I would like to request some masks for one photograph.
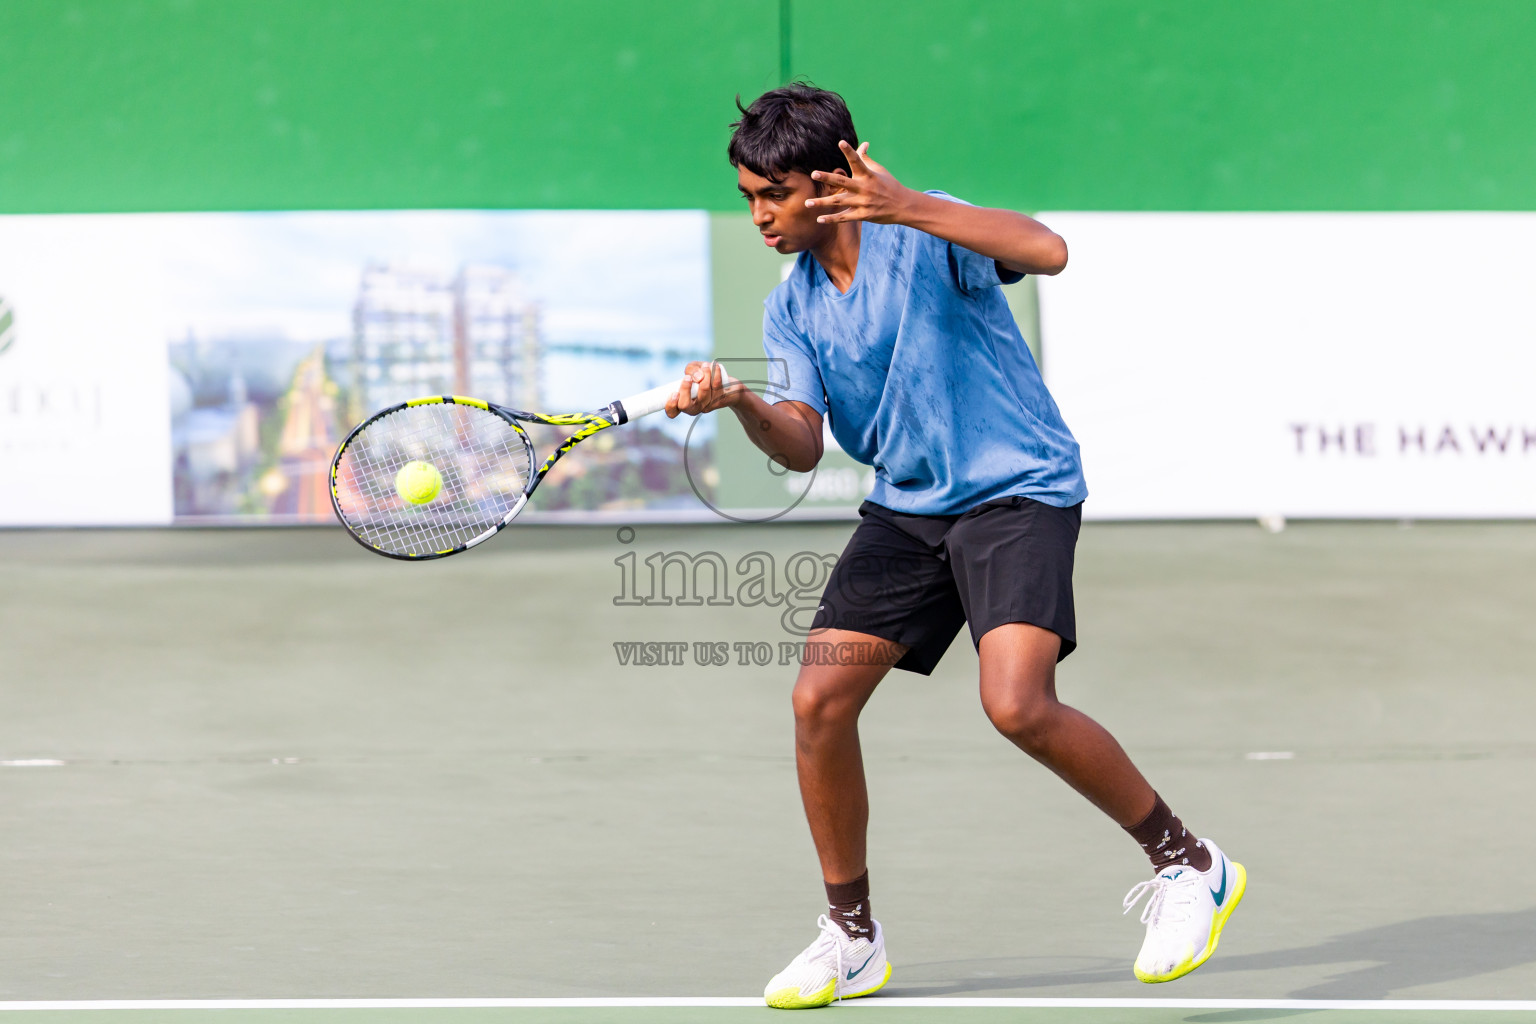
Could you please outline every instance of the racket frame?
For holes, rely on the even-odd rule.
[[[352,429],[341,442],[331,462],[330,489],[333,510],[350,537],[370,552],[405,561],[425,561],[463,552],[489,539],[512,522],[553,466],[576,445],[603,429],[623,423],[629,419],[622,402],[615,402],[597,412],[549,415],[516,410],[470,397],[454,395],[432,395],[398,403],[379,410]],[[435,404],[462,405],[482,410],[498,417],[511,427],[524,445],[531,470],[521,495],[501,519],[465,543],[442,551],[419,553],[392,552],[369,542],[352,529],[342,511],[339,492],[339,476],[342,459],[355,439],[374,423],[409,408]],[[536,447],[519,420],[553,426],[571,426],[579,428],[569,435],[542,464],[538,463]]]
[[[599,410],[587,413],[545,414],[513,409],[475,398],[455,395],[431,395],[395,404],[377,411],[351,430],[340,444],[331,462],[330,487],[333,510],[349,535],[370,552],[405,561],[425,561],[460,553],[480,544],[508,526],[524,507],[536,489],[556,463],[575,446],[598,432],[663,410],[668,399],[678,391],[679,382],[664,384],[611,403]],[[341,460],[354,440],[375,422],[406,409],[431,404],[463,405],[493,414],[511,426],[525,446],[530,468],[537,464],[537,452],[531,439],[519,421],[552,426],[577,428],[562,441],[542,464],[531,470],[520,497],[502,518],[464,544],[445,550],[420,554],[391,552],[367,541],[349,526],[341,508],[339,492],[339,475]],[[721,369],[720,374],[722,388],[737,382]],[[698,387],[695,383],[692,394],[697,395]]]

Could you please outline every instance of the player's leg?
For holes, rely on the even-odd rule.
[[[1085,714],[1059,701],[1055,691],[1055,668],[1060,636],[1028,623],[1007,623],[990,629],[979,642],[982,704],[996,728],[1025,752],[1050,769],[1126,829],[1148,853],[1157,874],[1151,881],[1138,884],[1127,898],[1127,908],[1148,891],[1152,894],[1142,920],[1149,926],[1133,971],[1144,982],[1171,981],[1199,967],[1215,951],[1222,929],[1246,888],[1246,873],[1209,840],[1195,840],[1153,790],[1109,732]]]
[[[906,648],[867,634],[841,630],[820,630],[810,642],[827,650],[869,651],[865,664],[809,664],[802,666],[792,693],[795,728],[796,765],[803,804],[825,882],[830,886],[850,884],[866,873],[866,838],[868,815],[868,799],[857,725],[861,711],[874,690]]]
[[[1054,508],[1022,498],[981,507],[957,522],[947,542],[980,657],[982,706],[1000,732],[1108,814],[1140,844],[1158,875],[1132,890],[1126,907],[1148,891],[1153,895],[1143,918],[1149,929],[1134,968],[1138,979],[1149,982],[1174,980],[1198,967],[1213,953],[1226,920],[1244,893],[1247,874],[1208,840],[1197,840],[1161,800],[1110,733],[1088,716],[1058,700],[1055,684],[1055,664],[1076,646],[1071,576],[1079,510]]]
[[[1046,766],[1126,829],[1147,818],[1156,801],[1156,794],[1113,736],[1089,716],[1057,700],[1054,675],[1062,639],[1050,630],[1024,622],[1000,624],[983,635],[979,645],[981,702],[994,727],[1022,750]]]
[[[765,987],[765,999],[769,1006],[786,1009],[811,1008],[876,991],[889,977],[891,969],[885,955],[883,933],[872,915],[866,859],[868,799],[857,725],[859,715],[875,688],[906,648],[867,634],[827,628],[813,635],[808,663],[801,667],[792,695],[795,724],[796,763],[803,804],[824,879],[828,910],[818,921],[821,930],[817,938]],[[832,652],[832,658],[816,659],[816,651]],[[855,664],[835,664],[840,660],[855,660]]]
[[[871,915],[866,859],[867,797],[857,723],[865,704],[891,666],[928,674],[961,627],[965,617],[942,547],[948,522],[899,515],[865,503],[863,519],[828,580],[793,694],[797,768],[805,811],[823,872],[828,910],[819,920],[820,935],[768,984],[764,996],[769,1005],[782,1008],[807,1008],[874,992],[890,978],[883,928]]]

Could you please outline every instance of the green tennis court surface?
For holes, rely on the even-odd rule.
[[[622,606],[621,558],[661,553],[718,551],[731,568],[743,554],[836,553],[852,525],[637,528],[627,545],[611,529],[517,527],[473,553],[437,564],[404,565],[369,556],[338,531],[1,532],[0,819],[5,838],[0,1000],[748,996],[813,937],[820,887],[795,788],[787,695],[794,668],[737,664],[734,644],[787,643],[779,606]],[[1077,574],[1081,648],[1061,668],[1061,694],[1110,726],[1178,812],[1248,866],[1251,887],[1212,961],[1186,980],[1152,989],[1129,976],[1141,929],[1119,900],[1144,871],[1124,834],[990,731],[975,699],[974,656],[962,637],[932,679],[893,673],[865,712],[864,743],[871,783],[873,907],[889,931],[893,998],[1524,1000],[1536,991],[1536,893],[1526,877],[1536,822],[1529,812],[1536,750],[1530,619],[1536,604],[1536,526],[1508,524],[1303,524],[1273,536],[1248,525],[1088,525]],[[728,1021],[770,1013],[753,1007],[599,1007],[6,1010],[5,1021],[329,1022]],[[1328,1021],[1536,1019],[1528,1010],[881,1006],[879,997],[825,1011],[867,1021]],[[614,643],[689,643],[683,667],[620,665]],[[695,666],[693,643],[727,644],[729,665]]]

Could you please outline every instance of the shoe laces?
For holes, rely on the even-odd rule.
[[[1144,924],[1158,925],[1164,917],[1187,916],[1183,912],[1197,905],[1195,883],[1200,877],[1199,872],[1187,871],[1188,878],[1182,877],[1171,879],[1160,874],[1133,887],[1123,900],[1123,913],[1129,913],[1144,894],[1151,893],[1139,920]]]
[[[841,927],[830,919],[825,913],[818,917],[819,936],[800,956],[807,962],[826,954],[829,944],[834,958],[837,983],[835,987],[836,1000],[841,1001],[841,983],[843,968],[843,947],[847,941],[846,934]]]

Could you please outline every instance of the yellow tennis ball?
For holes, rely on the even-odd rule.
[[[395,487],[400,497],[411,504],[422,505],[430,502],[438,496],[442,485],[442,476],[436,467],[428,462],[414,460],[405,464],[397,473],[395,479]]]

